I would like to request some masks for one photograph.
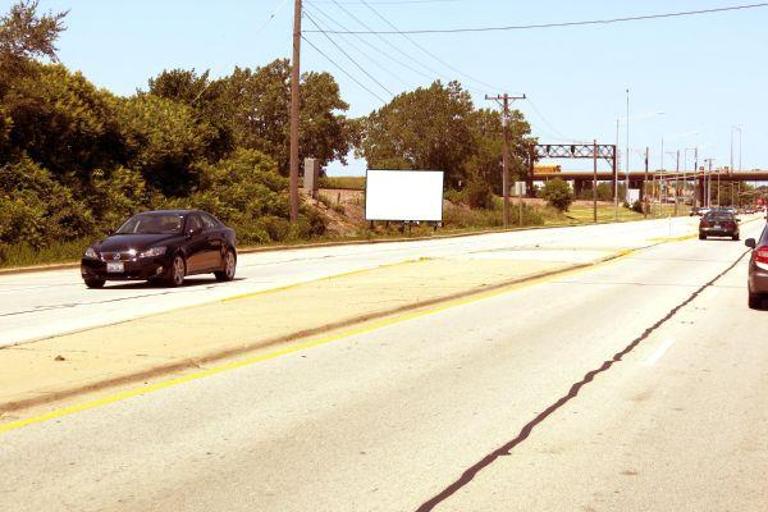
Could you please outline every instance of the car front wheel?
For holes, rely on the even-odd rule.
[[[173,287],[177,287],[183,284],[186,272],[186,267],[184,259],[181,255],[176,255],[173,260],[166,279],[166,285]]]
[[[748,296],[748,305],[750,309],[759,309],[762,304],[762,296],[759,294],[755,294],[750,292]]]
[[[223,262],[223,270],[214,272],[215,277],[219,281],[232,281],[234,278],[236,270],[236,259],[234,253],[230,250],[228,250],[224,257]]]
[[[84,281],[87,287],[93,289],[98,289],[103,287],[106,281],[104,279],[94,278],[85,278]]]

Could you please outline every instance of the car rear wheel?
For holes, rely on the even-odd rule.
[[[168,271],[168,275],[166,278],[166,285],[173,287],[177,287],[183,284],[186,271],[186,265],[184,259],[181,255],[176,255],[173,259],[173,261]]]
[[[234,253],[230,250],[228,250],[224,257],[223,262],[224,270],[214,272],[215,277],[219,281],[232,281],[234,278],[236,270],[236,259]]]
[[[750,309],[759,309],[762,304],[762,295],[753,293],[750,292],[748,296],[748,304]]]
[[[94,289],[98,289],[103,287],[106,281],[104,279],[94,278],[85,278],[84,281],[87,287],[90,288]]]
[[[707,236],[703,234],[700,233],[699,236],[699,240],[706,240],[707,238]]]
[[[736,234],[732,236],[732,240],[735,241],[739,241],[740,239],[740,235],[738,234]]]

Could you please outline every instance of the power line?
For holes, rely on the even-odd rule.
[[[409,69],[431,80],[435,80],[435,77],[442,78],[446,78],[441,73],[415,58],[413,55],[407,53],[383,36],[377,35],[378,39],[404,57],[434,74],[434,76],[430,76],[410,66],[405,66]],[[371,28],[367,24],[341,5],[337,0],[332,0],[332,2],[350,18],[365,28],[371,31]]]
[[[536,115],[552,132],[557,137],[561,139],[566,142],[573,143],[586,143],[586,141],[581,141],[567,136],[561,132],[545,117],[530,98],[527,98],[527,102],[528,104]]]
[[[324,52],[309,40],[309,39],[302,35],[302,39],[308,44],[316,51],[349,78],[359,86],[373,96],[379,100],[383,103],[387,103],[387,101],[375,92],[373,91],[347,71],[333,59]]]
[[[375,5],[406,5],[440,3],[453,3],[467,0],[383,0],[381,1],[375,2]],[[363,3],[361,0],[355,1],[343,1],[338,3],[346,5],[359,5]],[[337,3],[332,1],[315,1],[314,4],[322,4]]]
[[[711,14],[768,7],[768,2],[760,3],[736,5],[717,8],[672,12],[635,16],[547,23],[488,27],[469,27],[446,29],[385,30],[351,31],[335,31],[329,33],[346,33],[387,35],[420,34],[461,33],[525,30],[557,28],[596,25],[604,25],[637,21],[643,21],[700,15]],[[368,5],[364,0],[360,0],[363,4]]]
[[[289,0],[280,0],[280,1],[273,10],[268,19],[264,22],[257,28],[253,34],[254,35],[258,34],[268,26],[282,10],[287,4]]]
[[[320,27],[314,19],[309,13],[305,12],[304,14],[315,27],[354,65],[372,81],[391,96],[396,95],[391,91],[377,79],[372,75],[350,55]]]
[[[361,49],[349,43],[346,43],[365,57],[380,69],[394,78],[399,82],[409,88],[413,86],[403,79],[402,75],[394,71],[389,67],[379,62],[373,57],[366,53]],[[417,69],[399,61],[371,43],[366,39],[358,35],[350,34],[368,47],[394,62],[429,79],[434,78],[426,74],[422,73]],[[321,10],[316,5],[312,4],[311,9],[307,9],[310,5],[305,6],[305,9],[313,14],[322,16],[328,22],[336,26],[346,29],[346,27]],[[328,27],[327,23],[324,27]],[[317,18],[315,21],[319,21]]]
[[[479,80],[465,73],[439,57],[408,36],[406,33],[400,30],[392,23],[380,13],[365,0],[360,1],[367,7],[378,17],[399,34],[424,53],[448,68],[466,78],[478,84],[493,89],[497,87]]]

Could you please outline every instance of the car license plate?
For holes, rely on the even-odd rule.
[[[721,225],[716,225],[715,224],[714,229],[718,230],[721,229]]]
[[[124,272],[124,263],[122,262],[107,262],[107,272],[110,273],[120,273]]]

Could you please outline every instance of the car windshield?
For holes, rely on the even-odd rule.
[[[184,221],[183,215],[171,213],[153,213],[149,214],[142,214],[132,217],[117,230],[116,234],[170,234],[181,233]]]
[[[719,211],[717,212],[713,212],[706,215],[707,219],[711,221],[722,221],[733,220],[733,215],[726,211]]]

